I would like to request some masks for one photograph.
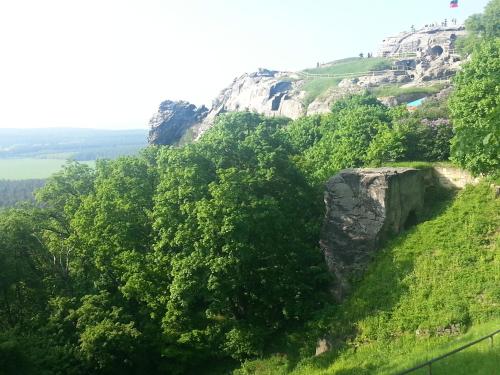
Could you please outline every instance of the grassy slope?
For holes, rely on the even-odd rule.
[[[328,66],[311,69],[305,69],[304,72],[312,74],[334,74],[361,73],[390,68],[392,64],[389,59],[381,58],[358,58],[354,57],[337,61]],[[443,84],[436,84],[428,86],[403,88],[396,84],[391,85],[386,85],[370,89],[371,92],[378,97],[391,96],[398,96],[421,97],[434,94],[442,90],[446,86]],[[302,89],[307,93],[305,100],[305,105],[309,104],[317,98],[324,94],[330,89],[338,85],[342,78],[314,77],[315,78],[308,77]]]
[[[351,73],[368,72],[374,70],[383,70],[391,67],[393,63],[389,60],[384,58],[349,58],[347,59],[341,60],[334,62],[327,66],[317,68],[309,69],[305,69],[304,72],[314,74],[342,74]]]
[[[500,327],[500,199],[496,199],[488,184],[484,183],[477,187],[465,189],[453,202],[435,203],[427,220],[386,244],[357,285],[353,294],[343,305],[335,307],[315,324],[327,331],[336,345],[332,351],[319,357],[303,359],[295,368],[292,374],[391,374],[441,354]],[[435,366],[434,374],[491,374],[500,358],[499,337],[493,350],[489,350],[486,342]],[[248,363],[240,373],[245,374],[286,374],[292,367],[285,356]],[[458,323],[460,330],[459,336],[439,335],[439,330]]]
[[[397,85],[392,85],[382,86],[370,89],[370,92],[374,95],[378,97],[390,96],[413,95],[421,95],[423,96],[435,94],[442,90],[446,86],[442,84],[435,84],[430,86],[416,87],[400,87]]]
[[[348,58],[331,63],[329,66],[311,69],[305,69],[304,72],[312,74],[334,74],[361,73],[376,70],[382,70],[391,66],[390,60],[382,58],[372,58],[368,59],[354,58]],[[305,101],[308,106],[314,99],[323,94],[329,89],[337,86],[342,79],[340,78],[334,78],[319,77],[315,78],[308,78],[302,89],[307,92],[307,95]]]

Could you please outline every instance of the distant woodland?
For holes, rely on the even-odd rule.
[[[33,193],[36,189],[40,188],[44,185],[45,181],[44,179],[30,179],[28,180],[0,180],[0,207],[10,207],[14,206],[17,202],[26,201],[33,201],[34,197]]]
[[[499,203],[489,184],[500,185],[500,139],[498,123],[500,111],[500,30],[498,23],[500,0],[492,0],[483,16],[475,16],[466,24],[471,33],[462,46],[471,56],[454,79],[454,88],[448,99],[432,98],[412,113],[404,106],[387,108],[368,92],[336,101],[329,113],[295,119],[262,116],[248,111],[220,114],[215,123],[197,142],[179,147],[147,147],[135,155],[97,161],[93,167],[74,161],[45,181],[0,181],[0,205],[31,197],[33,189],[44,184],[36,194],[36,203],[0,210],[0,375],[83,375],[190,374],[197,375],[334,374],[367,374],[396,373],[380,370],[398,354],[412,364],[428,357],[431,348],[446,343],[445,331],[463,333],[482,324],[492,324],[487,333],[500,321],[499,264]],[[375,167],[416,161],[430,163],[448,161],[488,180],[478,187],[465,189],[453,202],[436,196],[435,216],[397,237],[378,253],[363,278],[357,280],[349,297],[342,304],[330,297],[331,278],[318,242],[322,220],[324,182],[344,168]],[[497,374],[497,362],[487,367],[484,353],[476,353],[477,367],[469,371],[470,357],[438,374]],[[333,342],[329,352],[313,358],[319,337]]]

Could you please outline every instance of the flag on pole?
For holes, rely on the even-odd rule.
[[[457,8],[458,6],[458,0],[451,0],[450,4],[450,8]]]

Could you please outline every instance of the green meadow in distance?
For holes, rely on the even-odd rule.
[[[27,158],[22,158],[16,159],[0,159],[0,179],[14,180],[31,179],[46,178],[60,170],[67,161],[60,159],[49,159]],[[96,161],[86,161],[81,163],[93,166]]]

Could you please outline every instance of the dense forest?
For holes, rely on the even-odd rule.
[[[5,207],[13,207],[16,203],[24,201],[34,201],[34,191],[39,188],[43,186],[45,182],[43,179],[31,179],[27,180],[0,180],[0,208]]]
[[[499,1],[492,1],[481,21],[485,26],[471,30],[481,43],[463,44],[472,57],[455,79],[449,105],[433,99],[411,114],[403,107],[388,108],[368,94],[353,96],[336,102],[329,114],[306,117],[293,121],[283,118],[268,118],[249,112],[223,114],[198,142],[180,147],[148,147],[136,156],[97,161],[95,169],[75,162],[51,177],[36,195],[36,204],[0,210],[0,374],[222,374],[239,367],[242,362],[280,352],[297,349],[296,356],[309,355],[319,331],[337,329],[341,321],[325,324],[324,317],[337,308],[327,289],[331,281],[318,245],[319,231],[323,214],[322,195],[324,181],[341,169],[408,161],[452,161],[476,174],[496,174],[499,169],[500,39],[498,25],[492,28],[488,11],[498,15]]]

